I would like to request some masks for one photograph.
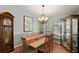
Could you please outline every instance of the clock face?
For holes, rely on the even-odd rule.
[[[9,18],[5,18],[3,22],[4,25],[11,25],[11,20]]]

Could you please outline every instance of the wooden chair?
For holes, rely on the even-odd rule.
[[[28,45],[26,44],[26,40],[24,38],[20,38],[22,39],[23,48],[23,52],[28,52]]]
[[[52,51],[53,49],[53,34],[49,35],[46,35],[45,38],[45,44],[39,47],[39,51],[44,53],[48,53]]]
[[[31,40],[27,40],[27,42],[25,38],[20,38],[22,39],[23,47],[23,52],[33,53],[36,52],[35,49],[30,46],[26,45],[29,44],[36,39]]]

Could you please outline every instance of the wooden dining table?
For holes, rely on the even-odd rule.
[[[26,38],[24,37],[20,37],[22,38],[22,42],[23,42],[25,48],[25,44],[26,45],[28,49],[29,45],[31,47],[36,51],[34,52],[37,52],[39,47],[45,43],[45,39],[44,34],[38,34],[40,35],[36,35],[31,37]]]
[[[37,53],[40,46],[43,46],[41,45],[45,44],[46,39],[46,35],[42,34],[41,35],[37,35],[32,37],[26,38],[22,38],[26,41],[26,45],[30,46],[30,47],[34,48],[35,52]]]
[[[29,44],[28,45],[34,48],[36,53],[38,52],[38,48],[45,43],[45,38],[46,37],[42,38]]]

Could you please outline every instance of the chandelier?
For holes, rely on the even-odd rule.
[[[44,10],[45,5],[42,5],[42,15],[39,19],[38,18],[39,22],[43,24],[47,22],[48,18],[49,17],[45,17]]]

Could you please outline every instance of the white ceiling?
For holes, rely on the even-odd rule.
[[[61,16],[69,13],[76,12],[79,10],[79,6],[77,5],[45,5],[45,10],[44,8],[45,14],[45,15],[50,17],[50,16],[54,17],[55,16]],[[21,5],[17,7],[21,8],[23,11],[27,12],[32,15],[37,16],[39,17],[42,13],[42,6],[40,5]]]

